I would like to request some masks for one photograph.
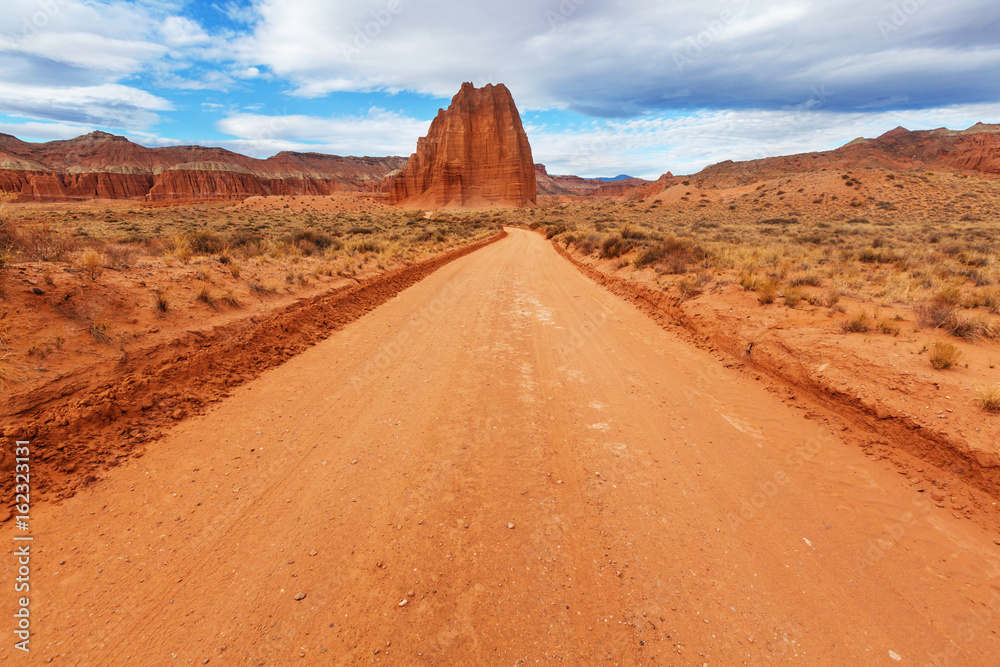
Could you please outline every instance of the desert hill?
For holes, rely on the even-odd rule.
[[[76,139],[35,144],[22,141],[10,135],[0,134],[0,188],[21,193],[21,201],[52,201],[98,198],[120,199],[143,198],[152,201],[203,199],[240,199],[256,195],[320,195],[338,192],[377,191],[385,178],[403,168],[407,161],[401,157],[344,157],[312,153],[283,152],[262,161],[220,148],[193,146],[147,148],[122,137],[102,132],[94,132]]]
[[[712,165],[693,175],[682,178],[704,188],[727,188],[740,187],[795,174],[825,170],[880,169],[893,171],[924,170],[975,172],[981,175],[1000,175],[1000,124],[977,124],[965,130],[940,129],[913,132],[900,126],[874,139],[858,138],[837,149],[739,162],[727,161]],[[644,198],[658,193],[677,180],[667,174],[658,181],[656,187],[641,187],[629,193],[632,199]]]

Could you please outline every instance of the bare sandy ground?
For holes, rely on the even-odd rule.
[[[1000,549],[989,529],[935,505],[906,478],[841,438],[843,423],[729,368],[583,276],[537,234],[511,229],[509,237],[446,265],[395,298],[171,430],[141,457],[127,460],[69,500],[38,505],[34,511],[33,642],[29,661],[4,641],[0,656],[11,664],[343,664],[519,664],[523,663],[717,665],[799,661],[805,664],[988,664],[1000,651]],[[5,595],[1,613],[11,619],[13,596]],[[4,567],[0,589],[11,590],[10,567]],[[14,529],[8,522],[1,530],[9,545]]]

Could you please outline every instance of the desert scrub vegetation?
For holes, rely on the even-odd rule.
[[[320,266],[349,259],[359,270],[367,265],[384,268],[416,261],[423,256],[479,240],[495,234],[502,224],[514,222],[510,217],[480,213],[440,214],[429,218],[412,212],[393,209],[366,212],[245,211],[228,203],[150,208],[138,205],[108,209],[95,205],[57,205],[19,209],[6,204],[0,226],[0,251],[4,266],[25,262],[63,264],[96,282],[107,269],[118,271],[163,266],[168,268],[193,266],[203,279],[209,280],[211,271],[203,262],[215,257],[233,279],[240,279],[250,266],[269,260],[307,261],[306,274],[316,274]]]
[[[773,284],[792,308],[802,302],[842,312],[841,296],[873,313],[884,306],[915,313],[921,326],[940,329],[957,338],[970,341],[1000,337],[1000,182],[948,174],[888,173],[875,169],[856,169],[847,174],[830,174],[842,190],[850,182],[850,197],[835,189],[812,192],[796,183],[797,175],[775,178],[751,189],[727,190],[699,184],[696,177],[667,191],[691,192],[687,200],[560,204],[531,212],[531,224],[571,250],[618,268],[625,261],[635,270],[655,271],[660,285],[677,288],[685,273],[708,274],[718,283],[733,282],[756,294],[763,306],[773,302],[767,284]],[[897,322],[871,325],[884,333],[895,334]]]

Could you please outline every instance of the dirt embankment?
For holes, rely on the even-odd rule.
[[[448,263],[507,236],[503,231],[486,240],[444,253],[440,256],[305,299],[263,317],[251,317],[203,331],[189,332],[180,338],[124,356],[95,387],[91,369],[68,375],[14,399],[3,429],[4,438],[31,440],[37,453],[32,471],[36,497],[65,497],[95,480],[98,473],[142,452],[142,445],[159,437],[164,429],[224,398],[231,390],[301,352],[374,309]],[[9,499],[13,478],[13,457],[6,447],[0,455],[0,488]],[[9,518],[9,506],[0,507],[0,522]]]
[[[842,341],[831,324],[804,326],[798,332],[794,323],[766,323],[760,309],[741,309],[743,294],[724,295],[720,292],[686,300],[679,294],[643,285],[638,281],[608,274],[590,261],[581,259],[553,240],[556,250],[587,276],[644,311],[662,326],[683,327],[698,346],[723,352],[747,371],[764,373],[786,387],[792,399],[797,391],[821,406],[836,413],[856,430],[859,442],[874,457],[891,459],[902,474],[926,476],[940,487],[931,495],[941,507],[948,497],[946,478],[957,478],[986,494],[978,503],[994,505],[1000,497],[1000,456],[992,433],[997,427],[995,418],[983,415],[970,401],[960,377],[922,372],[926,361],[914,350],[905,354],[898,339]],[[916,457],[937,469],[928,471],[905,457]],[[953,509],[961,512],[972,511],[963,501],[953,501]],[[888,363],[890,356],[900,363]]]

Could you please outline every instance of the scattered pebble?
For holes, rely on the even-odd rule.
[[[352,459],[350,463],[353,465],[353,464],[357,464],[357,459]]]
[[[295,594],[294,598],[296,601],[300,601],[304,599],[305,599],[306,595],[304,592],[300,592],[296,594]]]
[[[311,550],[309,553],[310,556],[316,556],[318,552],[315,550]]]
[[[509,529],[513,529],[514,528],[514,524],[512,523],[508,523],[507,526]]]
[[[902,660],[902,657],[898,654],[893,651],[889,650],[889,656],[892,660],[897,661],[897,662]]]
[[[408,600],[406,599],[404,599],[400,601],[398,605],[399,607],[403,607],[407,605],[408,604]]]

